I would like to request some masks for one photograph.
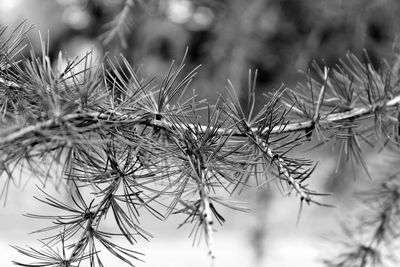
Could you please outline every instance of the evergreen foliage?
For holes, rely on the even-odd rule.
[[[223,223],[225,219],[218,210],[220,205],[243,211],[243,207],[231,200],[232,195],[250,186],[277,183],[285,193],[296,195],[301,203],[329,206],[324,192],[315,191],[307,183],[317,164],[307,159],[294,157],[291,152],[315,138],[322,145],[334,144],[342,160],[361,165],[368,174],[368,167],[362,157],[363,144],[381,148],[398,148],[400,95],[398,64],[384,64],[377,70],[368,59],[362,61],[350,54],[345,62],[333,69],[315,67],[318,76],[292,90],[283,87],[270,95],[265,95],[265,104],[257,113],[255,107],[256,73],[249,72],[249,102],[243,108],[232,85],[228,82],[227,97],[220,96],[216,104],[212,105],[194,95],[186,99],[185,94],[198,69],[187,72],[183,61],[175,68],[173,64],[160,85],[139,77],[136,70],[123,58],[116,60],[108,58],[96,63],[90,53],[82,59],[69,60],[67,66],[55,66],[48,54],[48,46],[43,42],[42,55],[34,55],[25,37],[28,28],[21,24],[9,37],[5,35],[5,28],[1,28],[0,59],[0,168],[3,200],[7,199],[7,188],[12,184],[17,184],[29,172],[45,185],[50,181],[57,184],[68,183],[72,203],[65,203],[43,191],[38,200],[58,210],[52,215],[27,214],[31,218],[48,220],[51,226],[37,231],[46,235],[42,240],[43,246],[39,248],[14,248],[33,259],[30,264],[15,262],[18,266],[75,266],[89,262],[89,266],[103,266],[101,256],[105,249],[130,266],[144,257],[138,252],[114,242],[112,236],[121,235],[131,244],[152,237],[140,223],[140,214],[145,210],[158,219],[166,219],[172,214],[180,213],[187,216],[182,224],[192,224],[194,240],[204,235],[212,265],[216,257],[213,235],[215,222]],[[398,232],[398,184],[396,174],[381,184],[380,189],[366,195],[375,215],[361,220],[362,225],[368,225],[373,236],[364,243],[348,242],[348,249],[335,260],[325,260],[328,266],[377,266],[385,261],[380,250],[383,245],[391,247]],[[110,232],[103,228],[105,220],[113,220],[118,232]],[[30,50],[29,56],[22,56],[21,50]],[[76,66],[82,62],[85,66],[83,70],[77,70]],[[91,191],[90,198],[82,193],[83,189]],[[59,63],[64,58],[60,52]]]

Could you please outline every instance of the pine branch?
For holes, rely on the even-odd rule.
[[[359,211],[356,222],[349,222],[345,225],[343,225],[344,239],[338,242],[342,249],[335,256],[330,256],[324,260],[325,265],[331,267],[369,267],[388,266],[389,263],[398,263],[399,259],[395,252],[398,245],[400,210],[400,189],[398,179],[398,172],[386,178],[373,188],[359,193],[360,201],[364,204],[364,208]]]
[[[18,63],[12,59],[21,38],[17,36],[7,45],[3,45],[4,57],[0,58],[0,109],[2,113],[0,135],[0,172],[8,174],[8,179],[12,181],[15,165],[39,173],[37,169],[50,156],[57,155],[43,172],[46,179],[54,164],[62,166],[62,177],[75,185],[76,192],[73,200],[77,207],[70,207],[48,195],[44,203],[74,215],[41,216],[29,215],[33,218],[53,219],[56,224],[39,231],[40,233],[65,227],[63,231],[47,238],[47,245],[61,242],[64,255],[66,249],[71,251],[70,257],[32,249],[28,250],[16,248],[20,252],[34,258],[48,258],[47,264],[68,264],[76,262],[77,258],[90,260],[90,264],[102,266],[95,243],[102,244],[109,252],[132,266],[131,258],[137,260],[136,253],[110,241],[111,233],[103,233],[98,226],[106,214],[112,214],[120,232],[130,244],[135,242],[134,233],[145,238],[149,234],[139,226],[139,209],[144,208],[157,218],[163,218],[176,213],[186,214],[188,218],[181,224],[194,223],[192,234],[195,240],[200,230],[204,233],[211,261],[215,263],[216,254],[213,233],[214,220],[223,223],[225,219],[215,208],[215,203],[242,210],[213,195],[220,190],[229,197],[239,188],[243,189],[254,181],[260,186],[278,178],[289,194],[293,192],[303,202],[326,206],[313,198],[326,195],[313,191],[305,184],[317,166],[310,160],[290,157],[290,152],[309,141],[312,134],[316,133],[320,142],[336,141],[340,143],[340,152],[362,164],[361,141],[374,145],[379,140],[385,145],[398,142],[400,94],[397,74],[389,69],[378,73],[368,61],[364,64],[352,55],[348,56],[348,62],[332,70],[315,68],[321,79],[313,79],[293,90],[281,89],[266,98],[265,105],[256,113],[256,73],[249,75],[249,88],[248,115],[228,80],[228,97],[219,99],[215,105],[209,105],[193,96],[182,102],[183,96],[197,72],[197,67],[181,78],[184,67],[184,59],[175,70],[172,64],[161,85],[142,81],[124,57],[121,64],[108,59],[99,66],[91,65],[89,55],[78,61],[70,61],[65,69],[52,68],[46,45],[42,45],[42,55],[38,58],[32,51],[29,59],[25,57]],[[77,182],[83,186],[93,185],[94,198],[89,204],[82,198]],[[84,62],[86,67],[78,74],[74,70],[79,62]],[[74,244],[65,246],[63,241],[73,237],[79,240]],[[154,209],[149,203],[155,203],[165,209],[165,213]],[[129,12],[133,1],[127,1],[123,13]],[[64,150],[68,151],[64,163],[60,158]],[[380,235],[379,226],[374,238]]]
[[[105,26],[111,28],[101,36],[101,38],[106,46],[108,44],[112,41],[117,37],[118,37],[121,44],[123,48],[127,47],[126,37],[128,33],[129,33],[131,29],[131,25],[133,24],[131,15],[132,11],[135,6],[135,0],[125,0],[122,10],[116,15],[114,19]]]
[[[200,191],[201,205],[202,209],[201,216],[204,221],[203,226],[204,224],[204,229],[207,247],[208,247],[209,253],[208,253],[211,258],[211,267],[215,267],[216,253],[215,244],[213,232],[214,232],[213,226],[214,222],[212,218],[211,204],[207,193],[203,191]]]
[[[50,128],[56,128],[65,123],[74,121],[78,119],[83,120],[98,120],[99,122],[114,123],[130,123],[134,122],[138,124],[143,124],[147,126],[164,128],[166,129],[171,127],[170,123],[164,120],[152,119],[154,120],[144,120],[140,117],[136,116],[131,116],[123,113],[110,111],[100,112],[94,112],[70,114],[57,119],[53,119],[42,122],[19,129],[14,129],[11,132],[1,133],[0,138],[0,144],[5,144],[14,142],[18,139],[23,138],[33,133]],[[319,124],[328,127],[345,120],[351,120],[368,117],[374,114],[377,109],[384,107],[396,110],[398,105],[400,104],[400,95],[396,95],[384,104],[366,107],[357,107],[348,111],[334,113],[326,115],[319,119]],[[305,131],[313,125],[314,121],[312,120],[305,120],[297,122],[287,123],[283,130],[281,125],[275,126],[270,131],[269,127],[265,127],[262,131],[262,133],[269,132],[272,134],[280,134],[292,132],[300,132]],[[231,135],[241,137],[247,136],[238,129],[219,129],[218,134]],[[192,124],[178,126],[185,130],[187,126],[191,128],[194,127]],[[204,131],[207,126],[201,126]],[[253,132],[257,128],[250,128]]]

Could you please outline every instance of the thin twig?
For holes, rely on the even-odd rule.
[[[328,80],[328,72],[329,72],[327,67],[325,67],[324,70],[324,83],[321,89],[318,100],[314,116],[313,120],[316,122],[319,120],[320,116],[319,117],[320,108],[323,103],[326,89],[326,85]]]
[[[204,221],[203,226],[204,224],[205,238],[207,247],[209,251],[209,255],[211,259],[211,267],[215,267],[216,255],[216,251],[215,246],[213,225],[214,223],[212,217],[212,212],[210,207],[210,203],[208,194],[203,188],[200,192],[202,209],[202,218]]]

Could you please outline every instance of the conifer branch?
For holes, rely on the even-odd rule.
[[[46,238],[48,246],[62,243],[63,255],[54,256],[38,250],[16,249],[31,258],[47,258],[52,265],[74,263],[88,258],[92,266],[102,266],[96,246],[98,241],[117,257],[128,264],[133,265],[127,257],[137,260],[136,253],[109,241],[110,233],[103,233],[99,227],[102,218],[112,213],[121,235],[132,244],[136,234],[146,239],[150,235],[139,226],[139,208],[144,208],[157,218],[164,218],[177,213],[186,214],[188,218],[181,224],[194,223],[192,234],[196,237],[199,230],[203,232],[212,264],[215,264],[214,220],[222,224],[225,220],[215,207],[215,202],[238,210],[242,210],[211,194],[220,189],[230,197],[239,188],[244,188],[254,181],[259,185],[278,179],[287,185],[287,194],[294,192],[301,202],[326,206],[313,198],[326,195],[309,189],[305,183],[310,177],[316,165],[311,160],[289,157],[290,151],[308,142],[313,132],[324,133],[317,137],[323,142],[334,140],[340,142],[340,152],[353,157],[362,164],[360,140],[374,145],[377,138],[385,144],[398,141],[400,94],[396,73],[389,70],[377,72],[369,62],[362,63],[350,54],[348,63],[337,69],[316,69],[322,83],[315,79],[295,90],[279,90],[267,98],[265,104],[256,115],[256,73],[249,75],[249,88],[248,115],[229,81],[228,97],[219,99],[215,105],[208,105],[194,96],[183,102],[182,97],[196,74],[197,68],[178,81],[184,66],[183,59],[175,73],[172,65],[161,85],[141,81],[126,59],[122,58],[123,65],[107,60],[98,67],[90,65],[88,57],[82,59],[86,67],[79,73],[73,72],[77,62],[70,62],[65,70],[53,69],[45,45],[40,58],[31,51],[31,58],[23,57],[22,62],[14,62],[13,55],[22,40],[19,36],[13,44],[1,46],[6,54],[0,60],[0,108],[2,112],[0,134],[0,174],[7,173],[8,182],[13,179],[13,169],[18,165],[25,169],[24,160],[33,173],[46,157],[56,156],[51,162],[62,166],[62,177],[75,185],[74,208],[48,195],[42,202],[71,214],[50,216],[29,215],[33,218],[52,219],[57,223],[38,232],[44,232],[64,228],[63,232]],[[78,184],[84,186],[93,185],[95,196],[89,204],[82,198]],[[133,0],[127,0],[121,16],[130,11]],[[165,213],[149,206],[153,202],[165,209]],[[79,239],[76,244],[64,245],[71,238]],[[47,177],[52,167],[51,163],[44,172]],[[366,126],[360,126],[360,120],[371,122]],[[62,151],[67,151],[64,163],[61,159]],[[392,211],[388,208],[382,216],[387,217]],[[66,258],[64,249],[70,250],[70,257]],[[375,133],[375,139],[369,137]]]
[[[135,0],[125,0],[125,2],[122,9],[108,25],[107,25],[110,29],[103,34],[101,38],[106,45],[112,41],[118,36],[120,42],[123,48],[127,48],[127,40],[126,42],[127,34],[129,33],[133,23],[132,20],[131,13],[135,6]]]
[[[215,265],[216,257],[216,253],[214,237],[214,230],[213,228],[214,222],[212,218],[212,212],[210,207],[211,205],[208,195],[208,193],[203,190],[201,192],[200,190],[201,206],[201,216],[203,221],[205,237],[207,246],[209,251],[209,253],[208,253],[211,258],[211,266],[214,267]]]
[[[10,132],[1,133],[0,145],[1,144],[11,143],[32,133],[50,128],[56,128],[64,123],[79,119],[84,120],[97,120],[110,123],[122,123],[125,121],[130,123],[134,122],[139,124],[143,124],[155,127],[168,128],[172,125],[168,121],[155,119],[151,120],[144,120],[136,115],[132,116],[118,112],[110,111],[106,112],[93,112],[69,114],[62,117],[41,122],[18,129],[14,129]],[[323,126],[327,126],[346,120],[351,120],[359,118],[367,117],[374,114],[377,109],[384,107],[395,110],[400,103],[400,95],[397,95],[383,104],[364,107],[356,107],[347,111],[328,114],[321,116],[318,123]],[[283,129],[281,125],[273,127],[272,130],[266,127],[262,130],[262,133],[269,132],[272,134],[280,134],[292,132],[299,132],[307,130],[313,125],[314,121],[312,120],[303,120],[305,121],[293,122],[288,122]],[[244,133],[237,129],[218,129],[218,133],[226,135],[231,135],[241,137],[245,137]],[[188,124],[186,125],[181,125],[182,129],[195,126]],[[254,132],[257,128],[249,128]],[[207,126],[200,126],[205,130]],[[392,119],[396,120],[397,122],[397,118]]]
[[[329,255],[324,260],[325,265],[331,267],[351,267],[355,266],[364,267],[375,267],[393,265],[398,264],[399,258],[396,253],[399,242],[398,237],[400,233],[399,229],[400,209],[400,196],[399,175],[396,173],[385,178],[371,189],[359,193],[360,201],[363,205],[362,209],[357,213],[357,221],[343,224],[344,240],[337,240],[342,249],[335,255]],[[332,243],[337,241],[332,239]]]

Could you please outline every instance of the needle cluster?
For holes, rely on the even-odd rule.
[[[233,194],[255,185],[261,186],[276,182],[286,194],[293,194],[303,203],[328,206],[322,198],[325,194],[311,189],[307,183],[316,166],[313,161],[291,155],[293,150],[297,150],[314,136],[322,144],[333,143],[337,145],[341,157],[366,166],[362,158],[362,143],[397,146],[399,132],[398,119],[400,98],[397,73],[388,65],[379,72],[367,61],[363,63],[350,54],[347,62],[334,69],[316,69],[320,76],[293,90],[282,88],[270,95],[265,95],[265,105],[256,113],[256,73],[249,72],[249,100],[246,114],[231,84],[226,88],[228,97],[220,97],[214,106],[186,93],[198,69],[186,72],[184,68],[184,60],[175,68],[173,63],[161,84],[140,78],[124,57],[93,62],[90,52],[82,59],[68,60],[65,67],[60,63],[65,60],[60,52],[57,66],[48,55],[48,46],[43,44],[41,55],[37,55],[28,47],[29,55],[23,54],[26,28],[22,24],[8,37],[4,36],[5,28],[0,29],[0,168],[3,200],[7,199],[7,188],[13,183],[18,184],[27,174],[38,179],[44,185],[50,182],[69,185],[71,201],[67,204],[42,190],[43,198],[37,198],[54,209],[53,215],[26,215],[32,218],[49,220],[52,225],[37,232],[47,235],[41,240],[44,246],[40,249],[15,247],[18,251],[38,261],[27,264],[16,262],[21,266],[76,266],[85,260],[92,266],[102,266],[101,253],[107,251],[129,265],[142,258],[140,253],[115,242],[112,237],[116,235],[124,237],[130,246],[151,236],[140,223],[140,214],[146,211],[162,221],[172,214],[183,214],[187,217],[181,224],[192,224],[194,240],[204,236],[212,263],[216,257],[213,235],[216,222],[222,223],[226,220],[218,209],[221,205],[242,211],[246,209],[230,200]],[[115,233],[106,229],[103,224],[111,220],[115,225]],[[84,189],[91,191],[90,195],[82,194]]]

